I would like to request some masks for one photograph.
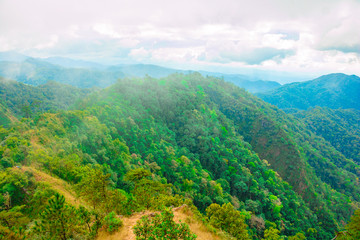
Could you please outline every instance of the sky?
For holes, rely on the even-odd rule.
[[[127,63],[147,63],[183,69],[207,70],[237,73],[242,69],[300,73],[313,75],[337,72],[360,75],[360,0],[254,0],[250,1],[238,0],[183,0],[179,1],[165,0],[100,0],[0,0],[0,51],[15,51],[34,57],[60,56],[112,64]]]

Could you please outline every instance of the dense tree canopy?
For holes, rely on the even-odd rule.
[[[120,79],[115,85],[91,94],[80,100],[68,110],[45,112],[40,111],[0,129],[0,156],[1,160],[0,185],[0,202],[3,207],[0,217],[0,235],[5,236],[42,238],[53,239],[60,238],[89,239],[94,238],[103,225],[110,232],[122,226],[118,215],[128,216],[136,212],[147,210],[164,212],[155,219],[145,218],[137,225],[143,233],[155,222],[167,229],[170,220],[170,228],[184,233],[180,239],[194,239],[186,225],[173,225],[171,213],[166,208],[179,206],[186,203],[215,231],[221,230],[238,239],[276,239],[284,237],[291,239],[331,239],[349,220],[360,200],[359,166],[323,138],[318,137],[300,120],[279,110],[231,84],[218,79],[194,73],[189,75],[175,74],[163,79],[144,78]],[[77,201],[66,198],[67,189],[53,187],[41,181],[41,174],[35,171],[48,174],[69,184],[69,188],[76,193]],[[14,223],[14,227],[1,220],[8,216]],[[167,235],[160,229],[156,234],[163,237]],[[36,228],[31,228],[33,221],[37,221]]]

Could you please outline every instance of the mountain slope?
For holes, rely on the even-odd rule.
[[[172,209],[174,216],[174,221],[177,223],[188,223],[190,228],[191,232],[197,235],[197,240],[228,240],[230,236],[226,236],[222,233],[214,233],[199,219],[195,215],[185,204],[179,207]],[[136,214],[135,214],[130,217],[126,217],[122,218],[124,225],[117,232],[113,233],[109,233],[105,231],[100,231],[98,236],[97,236],[96,240],[119,240],[117,239],[135,240],[136,238],[133,228],[140,219],[145,216],[150,216],[156,214],[153,212],[148,211]]]
[[[22,62],[29,58],[29,57],[26,56],[18,53],[16,52],[10,51],[6,51],[8,52],[0,52],[0,61],[5,61],[18,62]]]
[[[169,68],[148,64],[132,64],[111,66],[107,66],[91,62],[59,57],[53,57],[42,59],[31,58],[17,53],[0,53],[0,76],[28,84],[35,85],[44,84],[49,80],[53,80],[58,82],[72,85],[77,87],[86,88],[97,86],[98,87],[106,87],[116,82],[119,77],[143,77],[147,75],[153,77],[165,77],[174,73],[189,73],[193,70],[182,70]],[[244,75],[236,74],[227,74],[212,72],[201,71],[204,76],[208,75],[211,76],[221,77],[230,82],[251,92],[261,92],[270,90],[279,87],[279,83],[272,81],[265,81]]]
[[[306,110],[310,107],[321,106],[335,109],[338,108],[344,108],[342,109],[351,108],[360,109],[360,77],[353,75],[347,75],[339,73],[333,74],[325,75],[311,81],[287,84],[279,88],[269,92],[256,94],[265,101],[284,109],[288,109],[293,108]]]
[[[8,116],[12,114],[17,117],[31,117],[32,114],[36,114],[47,111],[66,110],[79,99],[84,97],[94,90],[82,89],[67,85],[58,83],[53,81],[49,81],[45,84],[37,86],[33,86],[10,80],[0,77],[0,103],[5,107],[2,112],[2,116]]]
[[[37,86],[38,85],[45,84],[47,81],[52,80],[61,83],[83,88],[90,88],[96,86],[101,87],[105,87],[115,82],[117,78],[125,76],[124,74],[118,71],[105,71],[96,69],[78,68],[66,68],[36,59],[30,58],[22,62],[0,62],[0,76],[18,81],[24,83]]]
[[[54,65],[58,65],[67,68],[86,68],[91,69],[89,68],[96,69],[105,69],[106,67],[107,66],[96,63],[82,60],[76,60],[68,58],[60,57],[48,57],[40,60],[45,61]]]
[[[213,203],[235,209],[239,215],[238,220],[244,218],[249,227],[243,224],[252,238],[263,239],[265,229],[277,228],[283,237],[303,232],[308,239],[330,239],[348,220],[359,203],[360,187],[358,180],[360,168],[351,160],[346,158],[323,139],[313,134],[300,121],[231,84],[212,77],[203,78],[198,72],[187,75],[176,74],[158,80],[150,77],[120,79],[112,86],[88,95],[76,104],[71,111],[48,113],[13,123],[11,128],[1,130],[0,164],[4,170],[22,164],[35,166],[55,175],[76,186],[77,193],[87,200],[97,213],[89,219],[115,212],[126,215],[149,208],[158,209],[192,203],[204,214]],[[26,204],[26,195],[22,188],[15,186],[18,191],[10,191],[14,204]],[[9,190],[8,179],[13,179],[7,176],[0,183],[0,190],[2,194]]]
[[[203,78],[198,74],[190,75],[173,75],[167,79],[155,80],[150,78],[135,80],[122,80],[96,98],[90,99],[82,104],[86,106],[95,106],[98,101],[110,104],[110,108],[122,109],[123,114],[117,113],[110,118],[103,113],[98,115],[94,112],[103,123],[108,122],[112,119],[134,119],[131,136],[125,129],[132,128],[130,123],[121,128],[117,128],[123,137],[129,135],[125,140],[137,155],[146,156],[152,151],[149,147],[153,144],[149,133],[142,130],[151,128],[148,124],[146,119],[155,119],[154,124],[158,123],[168,127],[167,135],[176,137],[165,140],[193,154],[192,161],[199,159],[201,164],[211,175],[215,179],[226,179],[225,183],[230,185],[230,193],[245,202],[247,198],[256,199],[257,195],[240,189],[243,182],[246,187],[246,180],[233,178],[223,161],[228,162],[237,159],[246,163],[246,167],[254,174],[257,168],[252,162],[251,158],[241,157],[244,151],[235,150],[235,140],[230,140],[234,136],[242,136],[251,145],[241,144],[252,149],[263,159],[268,160],[272,168],[294,187],[295,191],[303,197],[312,210],[322,209],[317,215],[327,223],[323,226],[329,230],[337,227],[332,217],[342,219],[328,212],[341,212],[348,208],[348,213],[343,212],[343,217],[348,218],[352,212],[350,204],[345,208],[347,200],[343,199],[345,194],[355,201],[359,201],[360,188],[356,179],[359,173],[359,169],[352,161],[347,159],[330,145],[306,130],[305,126],[291,117],[261,101],[234,86],[213,78]],[[177,178],[171,174],[171,168],[166,168],[163,174],[168,180]],[[217,148],[218,144],[232,150],[223,152]],[[201,209],[203,202],[194,198],[195,203]],[[212,118],[216,122],[220,120],[221,125],[213,125]],[[161,167],[163,159],[155,160]],[[130,110],[128,106],[135,106],[136,111]],[[330,204],[324,199],[332,199]],[[148,136],[144,140],[141,136]]]
[[[333,147],[342,153],[348,158],[351,158],[359,164],[360,164],[360,111],[353,109],[332,109],[317,107],[316,108],[312,108],[306,111],[300,111],[293,114],[298,118],[303,120],[307,127],[309,129],[331,143]]]
[[[202,71],[199,72],[204,76],[211,76],[221,78],[223,78],[225,81],[230,82],[237,86],[241,88],[243,88],[252,93],[256,93],[269,91],[277,88],[281,86],[281,84],[277,82],[273,81],[265,81],[257,78],[253,78],[245,75],[237,74],[230,74],[214,73]]]

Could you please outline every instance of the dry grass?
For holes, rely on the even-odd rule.
[[[31,167],[26,166],[22,166],[20,171],[27,171],[32,173],[38,182],[45,182],[50,184],[51,188],[63,195],[68,203],[75,206],[83,205],[83,206],[87,207],[87,203],[76,197],[76,195],[70,185],[63,180],[52,176],[46,173]],[[189,225],[191,232],[197,235],[197,240],[223,240],[228,238],[223,237],[209,231],[209,230],[201,221],[197,220],[195,216],[187,206],[183,206],[178,208],[173,209],[174,215],[174,221],[179,223],[180,221]],[[134,240],[137,238],[133,232],[133,228],[138,220],[143,216],[153,213],[154,212],[146,211],[141,213],[137,213],[129,217],[122,217],[123,225],[119,230],[112,234],[108,233],[105,229],[101,229],[98,234],[97,240]]]
[[[25,166],[21,166],[22,171],[27,171],[33,173],[34,176],[36,181],[41,182],[45,182],[51,185],[49,186],[60,194],[64,195],[66,202],[67,202],[72,205],[75,206],[83,205],[84,207],[88,207],[87,206],[86,202],[82,201],[81,199],[77,198],[75,192],[71,189],[71,185],[66,182],[63,180],[52,176],[46,173],[36,169],[32,167]]]
[[[174,221],[179,223],[180,221],[189,225],[191,232],[197,235],[197,240],[225,240],[225,237],[221,237],[215,234],[210,232],[202,222],[197,220],[196,219],[191,211],[185,206],[183,207],[177,208],[173,210],[174,214]],[[124,225],[120,230],[112,234],[110,234],[104,230],[101,230],[98,235],[97,240],[134,240],[137,238],[133,232],[133,228],[138,220],[143,216],[148,215],[153,212],[146,211],[142,213],[137,213],[128,218],[123,216],[122,220]]]
[[[194,215],[191,211],[187,206],[183,206],[185,207],[178,208],[174,210],[174,221],[178,223],[181,221],[182,223],[186,223],[188,224],[191,231],[193,233],[197,235],[197,240],[222,240],[226,238],[221,237],[214,233],[210,232],[208,228],[200,221],[196,219]]]
[[[137,213],[128,218],[126,217],[122,218],[123,224],[122,228],[118,231],[112,234],[109,233],[104,230],[99,231],[98,235],[97,240],[135,240],[136,238],[135,234],[133,232],[133,228],[138,220],[143,216],[147,215],[151,213],[151,212],[146,211],[148,212],[138,213]]]

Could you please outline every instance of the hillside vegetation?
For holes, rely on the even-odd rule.
[[[54,239],[106,239],[107,233],[120,234],[129,230],[139,239],[196,239],[202,239],[202,234],[229,239],[331,239],[344,227],[359,206],[360,198],[359,167],[323,138],[318,136],[308,129],[304,123],[223,80],[194,73],[189,75],[175,74],[165,78],[122,78],[108,88],[84,95],[68,110],[45,112],[40,111],[0,129],[0,147],[1,165],[0,186],[2,209],[0,219],[13,218],[11,225],[2,219],[0,233],[3,238]],[[181,216],[170,209],[185,205],[190,209]],[[358,217],[356,213],[346,228],[356,233],[351,227]],[[176,222],[185,217],[185,223]],[[155,213],[149,216],[142,211]]]
[[[298,109],[305,110],[311,107],[315,107],[317,106],[335,109],[341,108],[345,109],[352,108],[359,110],[360,108],[360,80],[359,76],[336,73],[322,76],[316,79],[304,82],[300,82],[287,84],[269,92],[256,94],[265,101],[277,106],[282,109],[289,109],[293,108]]]
[[[96,89],[81,89],[68,85],[58,83],[53,81],[49,81],[45,84],[36,87],[0,77],[0,103],[4,107],[1,113],[0,124],[7,126],[11,121],[4,117],[11,118],[12,115],[18,118],[26,117],[29,118],[40,113],[52,111],[53,112],[60,110],[66,110],[78,100],[84,97]]]
[[[300,111],[294,114],[297,117],[304,121],[308,129],[327,140],[335,148],[348,158],[352,159],[360,165],[360,111],[355,109],[333,109],[317,107],[307,110],[309,111]]]
[[[169,68],[148,64],[142,64],[118,65],[108,66],[90,62],[59,57],[47,58],[33,58],[14,53],[6,54],[0,52],[0,76],[35,86],[45,84],[49,81],[53,81],[61,83],[83,88],[102,87],[107,87],[115,83],[118,78],[123,77],[142,77],[149,76],[157,78],[165,77],[171,74],[178,73],[188,74],[194,71],[190,70],[182,70]],[[205,76],[213,76],[222,78],[226,81],[234,83],[235,85],[245,89],[250,92],[263,92],[282,86],[278,83],[273,81],[265,81],[245,75],[235,74],[227,74],[221,73],[200,71]]]

